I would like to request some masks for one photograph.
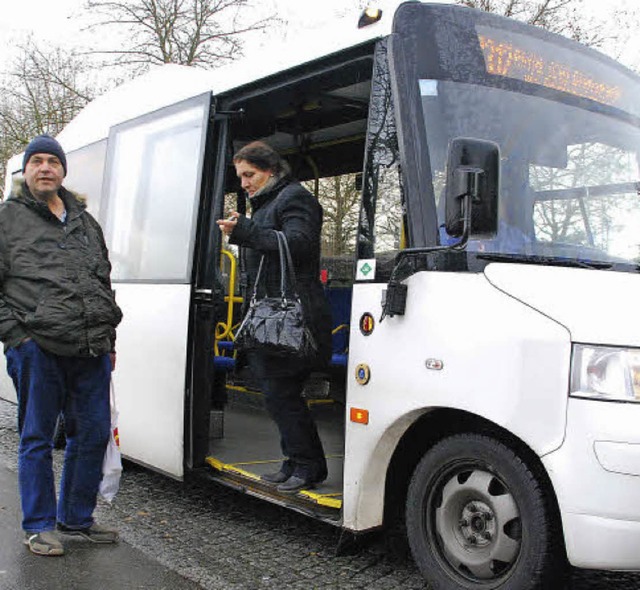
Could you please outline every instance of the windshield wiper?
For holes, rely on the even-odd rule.
[[[573,267],[595,269],[609,269],[614,265],[608,262],[569,258],[565,258],[548,256],[502,253],[474,253],[478,259],[502,262],[515,262],[529,264],[547,265]]]

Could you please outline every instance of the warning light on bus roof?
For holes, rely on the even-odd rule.
[[[362,28],[370,25],[380,20],[382,16],[382,10],[375,8],[371,7],[367,7],[362,13],[359,19],[358,24],[358,28]]]
[[[365,409],[351,407],[350,410],[350,420],[355,423],[364,424],[368,424],[369,420],[369,412]]]

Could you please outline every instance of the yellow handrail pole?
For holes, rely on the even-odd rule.
[[[216,325],[215,336],[216,343],[215,346],[217,355],[217,341],[228,337],[229,335],[233,339],[232,331],[233,313],[233,307],[235,303],[243,303],[243,298],[234,296],[235,289],[237,262],[235,256],[229,250],[223,249],[221,253],[228,258],[230,263],[229,274],[229,295],[224,297],[224,301],[228,304],[227,309],[227,314],[226,323],[220,322]],[[220,327],[223,331],[219,331]],[[222,258],[221,263],[222,266]]]

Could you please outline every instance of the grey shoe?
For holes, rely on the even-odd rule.
[[[284,493],[295,493],[304,489],[312,489],[316,487],[316,484],[321,482],[311,479],[298,476],[294,474],[284,482],[277,486],[277,491]]]
[[[90,527],[82,529],[73,529],[60,524],[57,525],[58,530],[67,535],[76,536],[80,536],[94,543],[101,544],[106,544],[115,543],[119,540],[119,535],[118,531],[104,527],[95,523],[90,526]]]
[[[279,484],[284,482],[289,479],[290,475],[282,471],[277,471],[279,472],[266,474],[262,475],[260,479],[264,482],[271,484]]]
[[[270,484],[280,484],[286,482],[291,476],[293,474],[294,468],[290,460],[285,460],[282,464],[280,470],[274,473],[270,473],[262,475],[260,479],[264,482]]]
[[[295,493],[304,489],[312,489],[325,480],[327,476],[326,466],[323,465],[319,468],[313,468],[309,466],[298,465],[294,470],[292,474],[288,479],[277,486],[277,491],[284,493]]]
[[[64,549],[55,532],[53,531],[44,531],[39,533],[25,533],[24,543],[32,553],[39,555],[50,556],[59,556],[64,554]]]

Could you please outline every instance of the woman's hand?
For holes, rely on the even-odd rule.
[[[232,211],[227,219],[220,219],[216,221],[221,230],[226,236],[230,236],[234,229],[237,224],[239,213],[235,211]]]

